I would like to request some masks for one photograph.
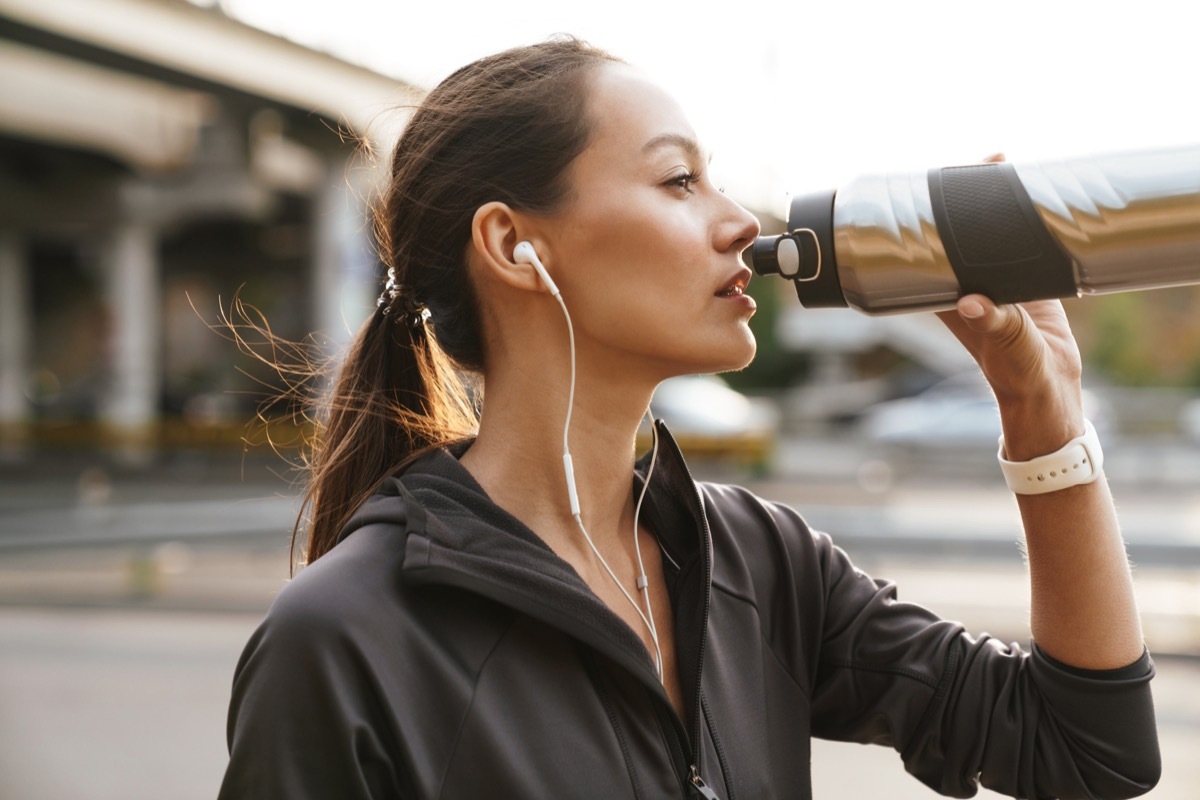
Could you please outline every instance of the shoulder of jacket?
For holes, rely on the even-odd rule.
[[[715,540],[719,536],[729,536],[740,542],[749,544],[762,537],[771,538],[782,536],[802,546],[821,546],[821,540],[829,538],[810,527],[800,512],[785,503],[768,500],[741,485],[701,482],[696,484],[703,500],[705,513]]]
[[[713,544],[714,560],[714,585],[738,594],[759,593],[764,585],[776,586],[779,579],[809,584],[827,570],[836,550],[829,536],[810,527],[800,513],[786,504],[767,500],[742,486],[711,483],[699,483]]]
[[[388,595],[385,588],[392,584],[403,560],[405,535],[403,525],[373,523],[356,528],[319,559],[301,568],[291,579],[286,581],[269,609],[267,620],[275,624],[321,625],[324,620],[335,626],[340,625],[384,601]]]

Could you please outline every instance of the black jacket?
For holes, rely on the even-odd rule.
[[[665,429],[665,445],[642,513],[663,548],[687,718],[680,719],[669,702],[642,641],[528,528],[491,502],[450,451],[434,451],[391,480],[358,512],[337,547],[305,569],[281,592],[237,665],[228,729],[231,758],[220,798],[651,798],[712,797],[747,800],[810,797],[810,737],[885,744],[898,750],[908,771],[941,793],[966,798],[981,784],[1020,797],[1127,797],[1145,792],[1156,783],[1160,767],[1149,682],[1154,672],[1148,656],[1122,670],[1086,674],[986,637],[977,640],[920,607],[898,602],[893,585],[866,577],[825,534],[812,532],[794,512],[736,487],[695,483]]]

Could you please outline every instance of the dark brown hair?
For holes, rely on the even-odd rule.
[[[483,58],[456,71],[433,90],[416,109],[393,150],[389,180],[375,211],[375,233],[381,258],[394,277],[385,301],[358,332],[340,369],[308,457],[310,477],[298,531],[307,517],[307,539],[300,554],[294,534],[293,551],[302,563],[311,563],[332,548],[350,515],[386,477],[424,450],[473,435],[478,418],[460,380],[460,372],[482,372],[485,362],[477,298],[465,264],[475,210],[489,201],[501,201],[518,210],[547,215],[569,199],[566,169],[588,144],[590,125],[586,110],[587,78],[592,68],[617,59],[574,38],[561,38]],[[428,323],[415,310],[429,309]]]

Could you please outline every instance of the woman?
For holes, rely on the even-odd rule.
[[[896,600],[892,586],[870,580],[794,512],[731,486],[697,485],[661,424],[655,457],[634,464],[635,433],[657,383],[673,375],[739,369],[755,355],[742,252],[759,233],[756,221],[708,181],[705,156],[679,106],[630,67],[577,41],[565,40],[509,51],[458,70],[427,97],[398,143],[377,229],[391,280],[343,366],[314,465],[306,569],[282,592],[238,664],[229,724],[230,762],[221,797],[451,798],[808,797],[811,736],[891,745],[916,777],[949,796],[970,796],[979,783],[1016,796],[1125,797],[1149,790],[1159,770],[1146,656],[1114,510],[1103,480],[1019,499],[1028,541],[1035,646],[1028,655]],[[975,295],[942,317],[977,359],[1000,400],[1007,459],[1020,462],[1055,451],[1082,431],[1078,352],[1057,302],[1000,308]],[[451,367],[480,373],[487,391],[477,425]]]

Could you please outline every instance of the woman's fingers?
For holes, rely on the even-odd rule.
[[[1049,379],[1049,375],[1044,374],[1047,366],[1047,343],[1043,332],[1027,311],[1017,304],[997,305],[984,295],[966,295],[958,301],[955,310],[940,313],[942,319],[975,359],[998,395],[1018,392],[1031,382]]]
[[[965,326],[970,330],[983,336],[990,337],[997,345],[1014,344],[1030,333],[1031,322],[1019,305],[997,305],[984,295],[967,295],[958,301],[956,311]]]
[[[1014,343],[1029,332],[1033,326],[1028,317],[1018,305],[997,305],[984,295],[974,294],[962,297],[957,302],[956,308],[952,311],[939,312],[938,315],[964,345],[978,359],[982,348],[986,345]]]

